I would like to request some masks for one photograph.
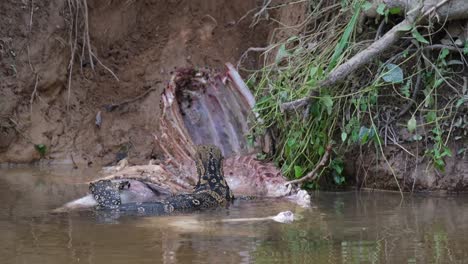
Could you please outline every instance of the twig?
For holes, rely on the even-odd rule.
[[[28,62],[31,70],[34,74],[36,72],[34,66],[33,68],[31,61],[30,54],[29,39],[28,41],[27,48],[27,52]]]
[[[29,30],[31,33],[32,29],[33,18],[34,6],[34,0],[31,0],[31,8],[30,17]]]
[[[30,102],[30,114],[32,120],[32,116],[33,106],[34,99],[36,95],[38,83],[38,75],[36,72],[35,84],[34,89],[31,95]]]
[[[410,100],[402,109],[397,116],[397,118],[399,118],[406,114],[413,104],[415,103],[417,95],[421,86],[421,82],[422,78],[421,74],[422,70],[420,63],[421,64],[420,60],[418,60],[417,67],[418,72],[417,77],[412,96]]]
[[[319,95],[319,92],[315,90],[316,91],[312,91],[308,97],[303,98],[289,102],[281,104],[280,109],[281,112],[296,110],[300,108],[309,104],[313,99]]]
[[[331,152],[332,146],[328,145],[324,154],[321,160],[317,166],[310,172],[305,176],[299,179],[294,180],[286,182],[285,185],[290,185],[304,182],[305,181],[312,181],[316,179],[319,175],[317,172],[326,165],[329,160]]]
[[[75,28],[75,32],[76,32],[78,31],[77,30],[78,11],[77,10],[75,14],[75,20],[73,17],[73,3],[72,5],[73,0],[68,0],[69,10],[71,19],[71,23],[69,35],[69,40],[71,53],[70,58],[68,69],[69,70],[68,79],[67,101],[67,112],[69,111],[69,107],[71,94],[71,89],[72,77],[73,65],[75,54],[77,42],[77,37],[76,33],[75,34],[75,38],[73,38],[74,34],[73,33],[73,28]],[[78,6],[74,8],[78,9]]]
[[[393,168],[387,158],[383,149],[382,144],[380,137],[376,137],[378,144],[377,144],[383,157],[393,176],[396,183],[401,196],[403,197],[403,193],[399,183],[395,172]],[[377,127],[376,126],[373,119],[371,117],[370,120],[372,124],[373,127]],[[370,116],[371,114],[370,109],[368,109]]]
[[[376,37],[375,35],[374,41],[377,41],[380,37],[382,33],[384,27],[386,23],[385,19],[382,19],[382,20],[376,32]]]
[[[109,112],[111,112],[117,108],[128,104],[136,101],[144,97],[149,93],[152,91],[154,91],[158,88],[154,87],[147,90],[143,93],[135,97],[121,102],[116,104],[104,105],[105,109]],[[160,81],[157,81],[157,83],[160,83]]]
[[[91,68],[92,68],[94,72],[94,68],[93,55],[91,48],[89,32],[88,10],[87,1],[87,0],[81,0],[83,1],[84,9],[83,14],[84,12],[84,20],[85,26],[84,31],[86,35],[86,38],[83,40],[87,42],[86,43],[88,47],[88,50]],[[115,78],[115,75],[114,76]]]
[[[264,52],[271,48],[269,46],[267,47],[251,47],[246,50],[241,56],[237,64],[236,68],[238,71],[242,62],[247,56],[248,52],[252,51],[259,52]]]
[[[418,174],[419,174],[418,171],[418,166],[419,162],[417,157],[416,156],[415,161],[414,177],[413,181],[411,193],[415,192],[414,191],[415,186]],[[419,142],[417,142],[416,145],[416,153],[419,154]]]
[[[70,155],[73,166],[74,169],[78,169],[78,166],[75,161],[72,153],[70,153]]]
[[[268,20],[268,14],[267,9],[270,4],[271,4],[272,0],[263,0],[263,4],[261,10],[256,13],[253,16],[254,21],[251,26],[252,27],[253,27],[258,23],[260,19],[258,18],[263,14],[265,14],[265,16]]]
[[[431,13],[433,12],[440,7],[450,1],[451,0],[444,0],[440,2],[436,5],[431,8],[425,12],[421,18],[421,19],[426,17]]]
[[[90,54],[96,59],[98,63],[108,71],[118,82],[120,81],[116,74],[109,68],[104,64],[101,61],[94,53],[90,51]]]

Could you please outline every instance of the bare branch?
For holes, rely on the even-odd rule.
[[[407,13],[407,17],[376,41],[374,42],[368,47],[354,56],[346,62],[337,67],[328,74],[327,78],[317,84],[318,87],[331,86],[343,81],[350,74],[377,57],[398,41],[406,32],[408,27],[412,27],[424,18],[431,14],[440,7],[451,0],[444,0],[427,10],[420,16],[421,12],[421,8],[417,7]],[[282,110],[292,109],[309,104],[312,98],[312,92],[308,97],[285,103],[281,107]]]
[[[330,157],[332,146],[328,145],[324,154],[321,160],[317,166],[310,172],[305,176],[299,179],[293,180],[285,183],[286,186],[289,185],[301,183],[305,181],[312,181],[316,179],[319,176],[318,171],[324,167],[328,162]]]

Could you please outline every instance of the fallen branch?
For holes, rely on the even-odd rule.
[[[315,180],[319,176],[318,171],[322,169],[328,162],[330,157],[332,146],[328,145],[324,154],[321,160],[317,166],[310,172],[305,176],[299,179],[294,180],[286,182],[284,186],[301,183],[307,181],[311,181]]]
[[[337,67],[329,73],[326,79],[318,83],[317,87],[331,86],[343,81],[350,74],[377,57],[393,45],[406,33],[408,28],[412,28],[417,23],[431,14],[438,8],[450,1],[451,0],[444,0],[427,10],[420,17],[421,9],[417,7],[407,13],[407,17],[376,41],[364,50],[360,52],[343,64]],[[313,98],[314,91],[307,97],[281,104],[281,110],[289,110],[304,106],[310,103]]]
[[[428,10],[429,13],[437,9],[437,16],[446,18],[449,20],[466,19],[468,14],[468,1],[464,0],[452,0],[450,5],[446,5],[440,8],[439,7],[444,4],[444,1],[438,0],[384,0],[385,5],[390,8],[399,8],[404,14],[413,9],[421,5],[423,10]],[[377,9],[382,0],[374,0],[372,7],[364,12],[366,17],[374,18],[381,15],[377,11]]]

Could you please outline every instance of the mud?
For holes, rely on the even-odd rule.
[[[77,40],[78,47],[70,76],[69,69],[71,53],[69,31],[73,18],[66,1],[21,1],[5,0],[0,3],[0,106],[0,165],[37,162],[54,164],[63,163],[83,167],[109,165],[125,157],[133,164],[147,164],[150,159],[160,160],[164,158],[160,147],[154,144],[154,135],[160,132],[161,94],[171,77],[175,67],[205,67],[221,69],[226,61],[235,64],[248,47],[265,47],[269,40],[281,39],[296,34],[294,26],[282,31],[272,30],[278,25],[264,19],[251,28],[252,16],[247,16],[239,22],[240,18],[259,4],[253,0],[232,1],[222,0],[145,0],[139,1],[117,0],[104,1],[88,0],[90,45],[99,59],[110,70],[107,70],[95,59],[91,61],[82,48],[82,39]],[[404,191],[431,190],[466,191],[468,187],[468,163],[465,151],[460,154],[454,155],[467,144],[465,140],[452,146],[454,156],[446,158],[447,167],[444,172],[432,170],[430,160],[424,159],[416,161],[400,148],[392,145],[385,150],[388,163],[372,149],[350,151],[346,164],[347,183],[361,187],[398,190],[397,182]],[[287,6],[269,14],[284,25],[300,24],[306,17],[305,4]],[[260,66],[255,56],[249,55],[243,62],[243,68],[255,69]],[[404,145],[412,154],[423,154],[425,146]],[[44,156],[34,147],[42,144],[46,148]],[[118,76],[118,82],[109,71]],[[394,167],[393,173],[388,164]]]
[[[462,141],[457,144],[451,144],[452,157],[445,157],[445,170],[443,171],[434,168],[433,162],[429,157],[424,157],[424,153],[426,146],[422,143],[412,143],[404,144],[405,150],[398,146],[387,146],[384,151],[387,161],[382,157],[382,153],[378,152],[373,146],[361,151],[357,150],[350,152],[347,156],[345,169],[350,177],[347,179],[349,184],[359,188],[379,189],[412,192],[433,192],[454,194],[457,193],[464,193],[468,191],[468,160],[465,152],[459,152],[462,148],[466,147]]]
[[[43,144],[47,151],[43,160],[52,163],[61,163],[93,165],[109,164],[125,156],[133,163],[146,163],[151,158],[158,158],[158,150],[153,148],[153,133],[159,130],[158,118],[160,113],[160,94],[169,80],[175,67],[206,67],[222,69],[225,62],[236,62],[248,47],[265,45],[269,31],[267,23],[261,23],[250,29],[250,19],[236,22],[250,10],[256,7],[256,1],[219,1],[215,0],[177,1],[88,1],[89,13],[89,30],[92,47],[100,61],[116,74],[118,81],[96,61],[92,61],[97,66],[93,72],[88,56],[82,56],[81,48],[84,44],[79,42],[72,74],[70,91],[68,91],[68,66],[70,58],[69,26],[72,22],[66,1],[53,0],[33,2],[2,1],[0,5],[0,17],[7,17],[0,22],[1,58],[0,72],[2,81],[0,93],[0,163],[26,163],[38,160],[42,157],[33,145]],[[139,98],[111,112],[105,111],[107,106],[134,99]],[[244,60],[245,67],[257,68],[256,59]],[[99,128],[95,125],[98,112],[102,120]]]

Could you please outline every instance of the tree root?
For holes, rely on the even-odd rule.
[[[70,57],[68,68],[68,80],[67,103],[67,112],[69,109],[71,93],[73,66],[78,46],[78,39],[81,38],[81,54],[79,54],[81,62],[80,65],[83,65],[83,59],[85,56],[86,50],[90,66],[93,71],[95,70],[95,64],[94,60],[113,76],[118,81],[120,80],[115,73],[101,61],[93,51],[92,48],[89,31],[89,17],[87,0],[67,0],[67,2],[71,20],[70,22],[69,35]],[[78,34],[82,31],[82,33]]]
[[[109,112],[111,112],[115,110],[115,109],[139,100],[144,97],[148,94],[153,91],[156,91],[157,88],[156,87],[152,87],[141,94],[133,98],[129,99],[126,100],[119,103],[106,105],[103,107]],[[156,83],[160,83],[159,81]]]

